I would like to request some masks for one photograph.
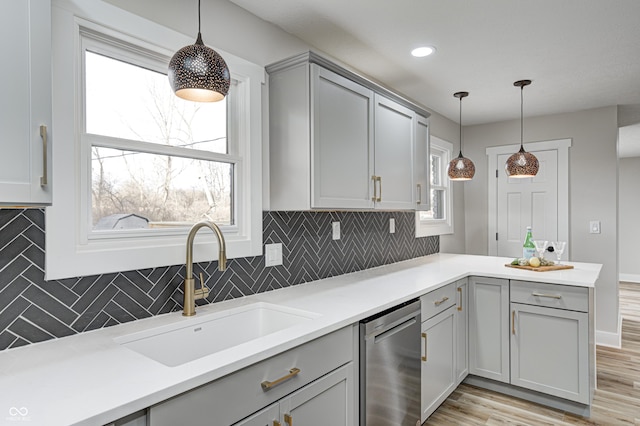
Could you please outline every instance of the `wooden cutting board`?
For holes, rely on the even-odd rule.
[[[566,265],[560,264],[562,265],[541,266],[537,267],[527,266],[516,265],[506,264],[505,266],[513,268],[529,270],[538,272],[542,272],[558,270],[572,269],[575,267],[571,265]]]

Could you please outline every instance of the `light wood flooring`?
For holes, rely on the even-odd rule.
[[[436,410],[424,425],[432,426],[445,425],[609,425],[614,426],[631,425],[640,426],[640,283],[620,283],[620,308],[623,319],[622,324],[622,349],[617,349],[598,346],[596,350],[597,385],[590,418],[584,418],[505,395],[463,384]]]

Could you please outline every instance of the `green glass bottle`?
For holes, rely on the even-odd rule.
[[[531,226],[527,226],[527,231],[525,239],[523,246],[523,258],[527,259],[527,260],[536,255],[536,251],[535,244],[533,243],[532,230]]]

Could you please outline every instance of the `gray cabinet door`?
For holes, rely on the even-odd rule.
[[[297,391],[290,396],[281,400],[280,405],[281,415],[285,426],[298,426],[350,426],[355,425],[355,400],[353,370],[353,363],[351,362]]]
[[[468,354],[468,320],[469,316],[468,293],[468,281],[466,278],[456,283],[457,296],[458,298],[456,306],[456,350],[457,354],[456,359],[456,384],[461,383],[467,375],[469,371],[468,364],[469,355]]]
[[[429,169],[430,165],[429,150],[429,123],[427,118],[420,116],[416,116],[416,130],[415,147],[414,170],[414,182],[416,194],[416,210],[423,210],[425,211],[430,209],[430,178]]]
[[[589,404],[588,313],[579,312],[515,303],[511,303],[511,384],[586,404]]]
[[[377,196],[376,209],[416,209],[416,195],[413,172],[414,168],[415,120],[415,112],[380,95],[375,94],[375,174],[377,178],[376,191]]]
[[[455,369],[456,361],[456,307],[452,306],[443,312],[422,323],[421,332],[422,344],[421,389],[421,421],[424,422],[428,418],[456,387],[456,373]]]
[[[311,136],[312,208],[373,208],[372,198],[373,144],[373,92],[366,88],[333,72],[312,63],[311,68]]]
[[[280,407],[279,403],[275,403],[239,422],[234,424],[234,426],[279,426],[280,412]]]
[[[50,142],[52,85],[51,76],[51,0],[3,0],[0,21],[4,33],[12,36],[0,38],[0,48],[4,58],[3,65],[0,69],[0,79],[4,84],[3,93],[0,97],[0,149],[0,204],[35,204],[42,205],[51,203],[51,146]]]
[[[509,360],[509,280],[479,277],[469,277],[469,373],[475,375],[507,383],[510,381]]]

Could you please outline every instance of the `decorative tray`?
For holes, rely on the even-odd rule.
[[[560,264],[562,265],[541,266],[537,267],[506,264],[505,266],[513,268],[529,270],[538,272],[542,272],[558,270],[572,269],[575,267],[571,265],[566,265]]]

